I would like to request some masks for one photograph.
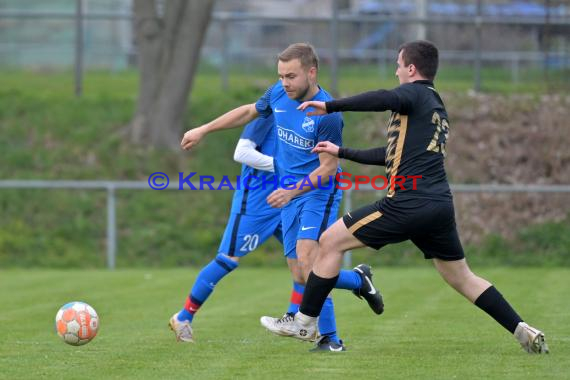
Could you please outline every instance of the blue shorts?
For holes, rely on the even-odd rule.
[[[228,221],[218,252],[229,256],[242,257],[256,249],[258,245],[262,244],[272,236],[275,236],[281,243],[283,242],[280,212],[276,212],[271,214],[258,216],[235,213],[230,214]]]
[[[331,194],[329,195],[307,196],[292,200],[282,209],[281,216],[283,229],[284,253],[287,258],[292,259],[297,259],[296,246],[297,240],[306,239],[318,241],[323,232],[332,224],[337,220],[338,213],[341,200],[340,194]]]

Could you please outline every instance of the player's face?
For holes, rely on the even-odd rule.
[[[398,77],[400,84],[408,83],[412,81],[410,77],[415,66],[411,65],[405,65],[404,60],[402,56],[403,51],[401,51],[398,55],[397,63],[397,67],[395,75]]]
[[[299,59],[294,59],[287,62],[279,61],[278,64],[278,74],[287,95],[290,99],[303,99],[308,92],[311,86],[311,83],[316,83],[316,68],[313,67],[308,70],[302,66]]]

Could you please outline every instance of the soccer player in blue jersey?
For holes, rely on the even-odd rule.
[[[282,243],[281,210],[270,206],[265,200],[274,189],[270,186],[263,186],[263,182],[270,184],[275,183],[274,162],[276,133],[274,133],[274,117],[270,114],[267,118],[259,117],[247,125],[242,133],[234,154],[234,160],[243,164],[240,177],[244,182],[235,192],[233,197],[230,216],[216,257],[200,271],[182,309],[173,315],[169,324],[179,342],[194,342],[192,324],[195,314],[205,302],[221,279],[238,267],[240,258],[244,257],[274,235]],[[327,337],[336,335],[336,325],[330,315],[334,316],[331,305],[326,305],[329,317],[323,318],[319,325],[320,336]],[[298,310],[304,289],[302,283],[294,281],[290,302],[287,313],[293,316]],[[294,279],[302,277],[294,252],[286,258]],[[320,350],[331,347],[321,344],[316,348]]]
[[[261,185],[262,180],[273,181],[275,175],[274,170],[275,136],[273,132],[274,120],[273,115],[266,118],[259,117],[247,125],[240,137],[234,155],[234,160],[243,164],[240,178],[245,181],[234,193],[229,219],[216,257],[207,265],[203,268],[197,277],[183,308],[172,316],[169,325],[174,332],[178,341],[187,342],[194,342],[192,325],[195,314],[205,302],[221,279],[238,267],[240,258],[245,256],[273,236],[282,242],[281,218],[279,210],[271,207],[265,202],[265,198],[272,192],[271,186],[264,190]],[[297,285],[294,285],[292,300],[291,312],[296,312],[302,296],[296,291]],[[254,188],[259,188],[259,191],[249,191]],[[289,266],[295,266],[293,262]]]
[[[310,272],[314,259],[318,252],[318,240],[325,229],[335,221],[342,195],[335,186],[335,177],[340,171],[337,157],[326,154],[313,155],[310,150],[319,142],[332,141],[341,146],[343,122],[340,114],[311,117],[296,108],[304,101],[313,100],[327,101],[333,98],[317,84],[318,58],[312,46],[303,42],[291,45],[278,55],[278,68],[279,82],[271,86],[257,102],[241,106],[202,126],[186,132],[181,143],[182,148],[188,150],[197,145],[206,134],[218,130],[239,127],[259,116],[267,117],[274,115],[277,144],[276,166],[280,175],[280,188],[272,192],[267,198],[267,203],[273,207],[283,209],[281,214],[285,255],[291,257],[296,254],[301,276],[294,281],[304,284]],[[352,290],[359,297],[364,298],[375,313],[380,314],[384,310],[381,295],[371,282],[372,273],[367,265],[359,265],[352,271],[341,271],[335,287]],[[294,314],[288,313],[281,318],[261,317],[261,324],[271,331],[286,336],[288,326],[294,326]],[[344,350],[344,346],[336,334],[323,337],[318,343],[318,347],[334,351]],[[328,296],[320,313],[320,320],[335,320],[332,311],[332,299]],[[316,333],[308,339],[316,338]]]

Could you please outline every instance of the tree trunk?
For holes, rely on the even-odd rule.
[[[194,75],[198,66],[201,48],[211,16],[214,0],[169,0],[163,2],[163,15],[159,14],[156,0],[134,0],[135,32],[137,40],[140,85],[136,111],[132,121],[131,139],[135,143],[146,143],[156,147],[177,147],[183,133],[183,119],[186,108],[188,96],[192,87]]]

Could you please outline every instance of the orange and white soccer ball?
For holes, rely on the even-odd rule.
[[[97,334],[99,326],[99,318],[95,310],[89,305],[83,302],[71,302],[62,306],[57,313],[55,318],[56,326],[56,330],[59,336],[68,344],[76,346],[83,345],[91,341]]]

